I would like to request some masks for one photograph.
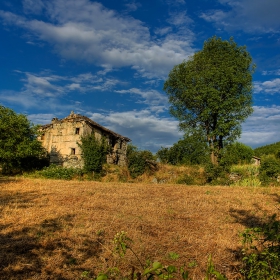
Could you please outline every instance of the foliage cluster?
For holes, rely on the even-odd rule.
[[[255,67],[252,63],[252,59],[245,46],[238,46],[231,37],[229,41],[224,41],[220,38],[212,37],[205,42],[202,50],[196,53],[188,61],[184,61],[172,69],[164,85],[164,89],[168,95],[170,104],[170,113],[179,120],[180,128],[187,132],[191,132],[195,129],[203,130],[210,147],[211,147],[211,157],[212,163],[217,164],[217,159],[220,149],[222,149],[224,141],[231,142],[240,136],[241,132],[241,123],[253,112],[252,105],[252,75]]]
[[[237,165],[230,166],[230,170],[231,174],[232,174],[238,178],[237,180],[232,180],[232,184],[237,186],[252,187],[256,187],[261,185],[261,181],[259,179],[259,166],[250,164],[244,165],[246,164],[240,165],[241,164]]]
[[[263,157],[260,168],[260,180],[261,180],[263,184],[268,184],[274,182],[274,183],[278,181],[277,180],[278,176],[280,176],[280,159],[279,159],[272,155],[268,155],[268,156]]]
[[[106,159],[107,155],[110,151],[109,146],[104,137],[103,136],[100,140],[95,137],[94,133],[88,135],[80,137],[80,142],[77,143],[80,148],[81,148],[82,152],[82,156],[84,163],[84,170],[86,173],[90,173],[94,172],[99,173],[102,171],[102,166],[106,163]]]
[[[156,166],[151,163],[155,160],[155,158],[151,151],[145,150],[140,150],[135,146],[130,144],[127,148],[127,159],[128,167],[130,174],[132,178],[135,178],[141,175],[145,172],[149,172],[154,170]]]
[[[181,139],[170,148],[162,148],[158,151],[156,155],[160,162],[175,165],[190,165],[203,164],[209,161],[209,148],[205,138],[202,133],[197,131],[194,133],[189,135],[185,134],[183,139]]]
[[[223,165],[243,164],[247,164],[251,163],[252,158],[254,154],[254,152],[252,148],[242,143],[238,142],[235,142],[228,145],[226,145],[222,151],[221,156],[220,164]]]
[[[47,153],[40,143],[37,139],[38,127],[33,125],[27,118],[25,115],[16,113],[12,110],[1,105],[0,106],[0,163],[2,166],[2,173],[13,173],[21,171],[25,171],[42,168],[48,164],[48,160]]]
[[[209,163],[209,164],[205,166],[205,171],[207,180],[207,184],[208,183],[212,185],[228,185],[230,184],[229,175],[230,171],[230,167],[228,165],[222,166],[224,165],[218,165],[211,163]]]
[[[82,170],[77,168],[65,168],[61,166],[53,164],[48,167],[44,167],[42,170],[36,171],[34,175],[36,176],[43,177],[49,179],[54,179],[71,180],[77,178],[81,178],[83,174]]]
[[[246,279],[251,280],[280,279],[280,272],[279,268],[280,260],[280,222],[276,218],[275,213],[266,224],[265,222],[261,227],[246,229],[241,235],[243,239],[242,241],[243,243],[243,264],[242,273]]]
[[[280,151],[280,141],[272,144],[271,144],[259,147],[255,149],[254,150],[254,154],[259,157],[262,157],[266,155],[277,155]]]

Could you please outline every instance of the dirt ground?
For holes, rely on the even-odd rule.
[[[133,241],[132,247],[142,262],[158,260],[166,264],[175,263],[167,258],[169,253],[175,252],[181,257],[175,262],[178,266],[186,264],[189,268],[192,279],[204,279],[208,258],[211,253],[216,268],[230,279],[239,279],[239,261],[241,244],[239,234],[245,228],[257,226],[274,213],[279,214],[280,204],[280,188],[270,187],[224,187],[175,185],[162,184],[110,183],[86,181],[67,181],[32,179],[18,179],[0,178],[0,279],[85,279],[81,276],[94,277],[98,272],[105,271],[108,267],[117,266],[126,271],[133,266],[140,267],[136,258],[130,252],[123,261],[112,254],[114,234],[124,230]]]

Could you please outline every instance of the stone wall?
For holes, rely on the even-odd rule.
[[[81,118],[77,118],[73,114],[61,120],[54,118],[51,124],[42,127],[42,134],[39,139],[50,155],[50,163],[59,164],[65,167],[77,167],[79,168],[83,167],[83,162],[80,148],[77,143],[80,139],[80,137],[94,132],[96,139],[101,139],[102,136],[107,138],[108,143],[112,147],[111,152],[107,157],[107,162],[110,163],[122,166],[126,165],[126,159],[127,141],[117,137],[107,131],[103,131],[100,127],[95,127],[83,119]]]

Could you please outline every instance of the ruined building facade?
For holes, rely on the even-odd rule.
[[[50,156],[50,163],[58,164],[67,167],[74,167],[83,168],[83,162],[81,150],[77,143],[80,139],[81,136],[85,136],[94,132],[96,139],[106,138],[111,148],[111,152],[107,156],[107,163],[118,164],[116,165],[122,166],[126,165],[126,159],[127,143],[132,140],[114,132],[100,125],[87,117],[71,112],[71,114],[63,119],[53,118],[51,123],[41,127],[41,133],[38,139],[42,142],[43,147],[47,150]]]

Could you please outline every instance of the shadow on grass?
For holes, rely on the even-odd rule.
[[[271,194],[269,195],[272,196],[275,201],[280,204],[280,195],[276,193]],[[280,210],[280,206],[279,204],[278,210]]]
[[[254,211],[248,210],[239,210],[231,208],[230,210],[230,214],[235,220],[235,222],[243,225],[247,227],[247,228],[260,227],[267,221],[267,216],[265,216],[259,217],[255,215]],[[260,209],[259,205],[258,204],[254,204],[254,206],[257,208],[255,209]]]
[[[18,179],[8,176],[4,176],[0,174],[0,185],[3,184],[11,183],[12,182],[16,182],[17,180]]]
[[[22,227],[9,223],[4,223],[5,216],[3,214],[0,221],[0,280],[10,279],[58,279],[62,280],[71,279],[79,279],[82,272],[90,269],[84,265],[90,258],[99,257],[102,251],[101,245],[103,237],[91,237],[84,234],[82,237],[68,234],[75,226],[73,222],[75,215],[68,214],[54,218],[42,220],[40,223],[30,226],[26,225]],[[0,194],[0,204],[1,208],[9,206],[12,212],[13,207],[30,207],[34,202],[33,200],[39,196],[35,192],[25,193],[17,193],[13,195],[4,192]]]

